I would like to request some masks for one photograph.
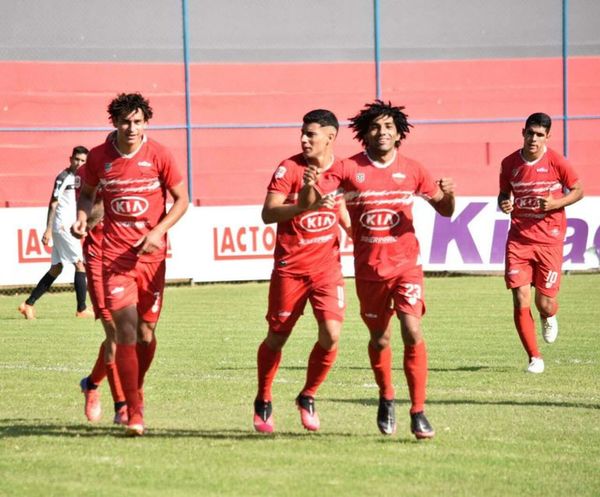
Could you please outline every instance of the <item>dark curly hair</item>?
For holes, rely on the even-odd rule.
[[[129,94],[123,93],[119,94],[116,98],[112,100],[108,106],[107,110],[111,120],[115,122],[122,116],[126,116],[138,110],[141,110],[144,116],[145,121],[149,121],[153,115],[153,110],[148,101],[138,92]]]
[[[380,117],[392,117],[399,135],[399,139],[395,145],[397,148],[410,131],[411,124],[407,120],[408,116],[403,111],[405,107],[401,106],[393,106],[391,102],[386,103],[378,98],[374,103],[367,104],[358,114],[348,119],[352,122],[349,126],[355,133],[354,137],[358,140],[365,146],[368,145],[365,137],[373,121]]]

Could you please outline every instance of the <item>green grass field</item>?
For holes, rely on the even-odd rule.
[[[39,496],[320,496],[600,496],[600,274],[564,275],[560,299],[560,337],[554,345],[541,344],[547,371],[541,375],[525,374],[526,357],[513,326],[511,298],[500,277],[429,277],[426,282],[427,314],[424,319],[430,366],[427,413],[438,434],[432,441],[418,442],[410,435],[406,386],[402,368],[402,349],[397,326],[394,338],[398,431],[393,437],[382,437],[376,427],[377,392],[366,353],[367,333],[359,320],[353,282],[348,280],[349,307],[338,361],[316,399],[323,427],[316,435],[303,431],[293,401],[304,381],[305,363],[316,336],[313,315],[307,312],[287,344],[274,389],[275,436],[265,436],[252,431],[252,403],[256,388],[255,353],[266,331],[264,318],[267,283],[208,285],[189,288],[167,288],[159,331],[157,356],[145,382],[147,436],[127,440],[111,422],[112,409],[108,385],[101,386],[106,416],[94,426],[86,422],[78,381],[91,370],[101,338],[100,324],[73,318],[75,297],[72,293],[47,294],[37,305],[38,320],[26,321],[15,311],[23,296],[0,297],[0,496],[34,497]]]

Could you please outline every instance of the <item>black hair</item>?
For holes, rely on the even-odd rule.
[[[405,107],[401,106],[393,106],[389,100],[387,104],[383,101],[378,99],[374,103],[367,104],[358,114],[348,119],[352,122],[349,126],[355,133],[355,139],[359,140],[365,147],[367,143],[365,137],[373,121],[380,117],[392,117],[399,135],[399,139],[395,145],[397,147],[410,131],[411,124],[407,120],[408,116],[403,111]]]
[[[89,152],[89,151],[86,147],[82,146],[77,146],[73,148],[72,152],[71,157],[74,157],[79,154],[83,154],[87,155]]]
[[[551,117],[546,114],[541,112],[537,112],[530,115],[527,119],[525,123],[525,130],[531,126],[540,126],[545,128],[547,133],[550,131],[552,123]]]
[[[141,110],[144,116],[144,121],[149,121],[153,115],[153,110],[148,101],[138,92],[129,94],[123,93],[119,94],[116,98],[111,101],[107,109],[109,115],[112,121],[116,123],[120,116],[126,116],[138,110]]]
[[[333,126],[337,130],[339,130],[339,123],[337,118],[334,113],[328,110],[324,109],[317,109],[311,111],[304,115],[303,119],[303,123],[306,124],[316,123],[322,126]]]

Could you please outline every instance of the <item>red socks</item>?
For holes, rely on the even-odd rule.
[[[404,371],[407,381],[411,403],[410,413],[414,413],[423,411],[426,397],[426,392],[427,376],[428,372],[427,367],[427,355],[425,343],[423,340],[413,346],[405,345],[404,350]]]
[[[282,351],[274,351],[269,348],[263,340],[258,349],[257,356],[258,392],[257,399],[267,401],[272,401],[272,385],[280,363],[282,355]]]
[[[107,378],[111,391],[113,402],[116,403],[125,402],[125,398],[117,368],[115,362],[106,363],[106,374]]]
[[[337,355],[338,348],[336,347],[331,350],[326,350],[317,342],[316,342],[309,357],[307,371],[306,382],[302,391],[302,395],[314,397],[319,387],[325,380],[329,371],[335,362]]]
[[[99,385],[104,378],[105,378],[107,374],[106,365],[104,357],[105,347],[103,342],[100,347],[97,359],[88,380],[92,384]]]
[[[135,413],[140,413],[141,401],[138,391],[138,383],[139,371],[138,356],[136,350],[136,344],[117,344],[116,351],[116,363],[124,394],[130,414]]]
[[[390,345],[381,350],[377,350],[369,343],[368,348],[368,352],[376,383],[379,387],[380,398],[391,400],[396,396],[392,382],[392,351]]]
[[[136,344],[136,350],[138,359],[139,369],[138,387],[140,390],[143,386],[145,375],[149,368],[153,360],[155,354],[157,343],[156,338],[153,334],[152,342],[142,342]]]
[[[516,328],[522,343],[530,359],[533,357],[541,357],[537,344],[535,329],[535,323],[529,307],[522,308],[514,308],[514,320]]]

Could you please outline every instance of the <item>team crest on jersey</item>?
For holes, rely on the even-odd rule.
[[[78,175],[77,174],[74,178],[74,188],[79,189],[81,185],[81,177]]]
[[[112,163],[109,162],[104,164],[104,171],[106,172],[110,171],[110,170],[112,167]]]
[[[356,174],[356,179],[357,183],[362,183],[364,182],[366,178],[365,173],[360,172]]]
[[[279,166],[276,171],[274,175],[275,179],[282,179],[285,175],[287,171],[287,168],[283,166]]]

